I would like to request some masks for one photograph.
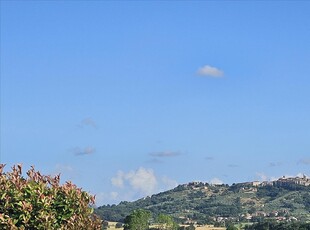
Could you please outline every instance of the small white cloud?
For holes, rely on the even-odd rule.
[[[206,65],[202,67],[197,70],[197,74],[201,76],[219,77],[222,77],[224,74],[225,73],[221,70],[215,67],[213,67],[209,65]]]
[[[218,178],[214,178],[210,180],[210,184],[217,185],[224,184],[223,181]]]
[[[79,148],[81,147],[76,147],[71,150],[72,153],[77,156],[85,155],[89,155],[95,153],[96,149],[90,146],[87,147],[86,147],[83,149]]]

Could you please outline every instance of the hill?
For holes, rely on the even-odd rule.
[[[171,190],[140,199],[133,202],[122,201],[117,205],[105,205],[97,208],[95,212],[105,220],[116,221],[121,221],[134,210],[139,208],[149,210],[155,215],[162,213],[171,215],[181,223],[195,222],[203,224],[219,222],[227,220],[237,222],[253,222],[267,218],[280,220],[289,220],[310,221],[310,180],[306,178],[282,178],[273,182],[250,182],[227,185],[216,185],[200,182],[196,182],[180,185]]]

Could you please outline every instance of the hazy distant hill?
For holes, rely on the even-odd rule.
[[[195,182],[178,186],[174,189],[131,202],[122,202],[117,205],[107,205],[99,207],[96,211],[104,220],[121,221],[134,210],[140,208],[149,210],[154,214],[163,213],[171,215],[183,222],[192,220],[203,223],[228,219],[235,221],[254,221],[263,218],[268,218],[292,220],[310,220],[310,186],[304,185],[291,179],[281,179],[272,183],[264,183],[252,182],[229,185],[212,185],[207,183]]]

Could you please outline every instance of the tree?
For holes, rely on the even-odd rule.
[[[124,229],[127,230],[145,230],[149,228],[149,221],[151,217],[151,212],[146,210],[138,209],[139,210],[135,210],[129,215],[125,218],[125,222]]]
[[[159,214],[157,218],[157,222],[159,225],[159,230],[175,230],[179,227],[178,226],[176,222],[175,223],[172,217],[168,215],[163,214]]]

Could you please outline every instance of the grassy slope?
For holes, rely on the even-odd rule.
[[[162,213],[168,214],[178,218],[186,217],[192,219],[207,219],[207,217],[228,216],[238,216],[242,214],[260,211],[268,213],[275,211],[287,210],[292,215],[298,217],[303,216],[309,218],[310,187],[299,189],[287,189],[272,187],[257,188],[252,186],[239,184],[231,186],[224,185],[220,186],[208,185],[202,183],[198,185],[181,185],[174,189],[132,202],[122,202],[118,205],[99,207],[96,211],[103,219],[121,221],[134,210],[139,208],[148,209],[155,215]]]

